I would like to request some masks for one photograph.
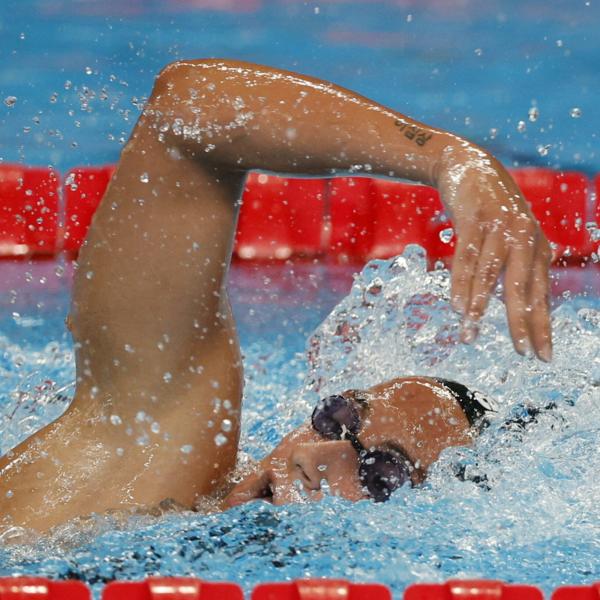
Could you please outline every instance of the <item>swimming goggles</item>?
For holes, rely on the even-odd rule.
[[[393,451],[375,448],[367,450],[359,440],[357,434],[361,425],[360,417],[356,402],[366,403],[366,399],[358,397],[352,398],[341,395],[333,395],[320,400],[313,412],[311,420],[313,428],[326,439],[349,440],[359,457],[359,478],[362,485],[376,502],[383,502],[389,499],[390,495],[407,481],[411,482],[410,475],[412,464],[405,454],[399,451]]]

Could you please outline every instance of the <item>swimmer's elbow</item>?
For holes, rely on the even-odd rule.
[[[215,59],[188,61],[176,61],[169,64],[158,74],[152,94],[145,112],[148,123],[155,121],[155,127],[160,130],[162,139],[192,156],[218,162],[230,159],[231,144],[238,141],[248,134],[244,126],[248,115],[240,112],[235,100],[239,92],[236,87],[240,81],[232,82],[226,73],[236,62]]]
[[[216,79],[223,79],[219,74],[235,65],[236,61],[225,59],[206,58],[208,59],[177,60],[167,64],[157,74],[154,85],[153,95],[168,93],[178,94],[181,98],[190,96],[190,91],[194,90],[200,93],[199,87],[204,87],[210,91],[210,83]]]

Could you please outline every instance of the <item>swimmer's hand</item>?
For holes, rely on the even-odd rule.
[[[483,314],[500,275],[504,272],[504,294],[511,337],[516,351],[523,355],[531,348],[540,360],[551,361],[552,346],[549,310],[549,270],[551,251],[549,244],[513,179],[497,160],[482,150],[467,143],[457,145],[447,147],[439,164],[437,182],[443,202],[451,213],[458,239],[452,267],[452,305],[463,317],[462,340],[467,343],[474,341],[478,332],[478,323]]]

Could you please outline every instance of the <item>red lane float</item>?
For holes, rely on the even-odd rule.
[[[208,582],[194,578],[182,577],[153,577],[140,582],[111,582],[103,589],[102,600],[244,600],[241,587],[231,583],[216,583]]]
[[[551,597],[551,600],[596,600],[600,599],[600,583],[597,583],[590,586],[566,586],[556,589]]]
[[[76,252],[84,241],[93,216],[103,196],[115,170],[114,166],[95,167],[89,167],[73,169],[67,173],[64,186],[65,208],[66,217],[62,250]]]
[[[234,250],[238,257],[245,259],[287,259],[293,254],[301,254],[307,256],[315,256],[321,252],[322,244],[322,225],[324,217],[324,180],[316,179],[292,179],[260,173],[251,173],[246,182],[241,206]]]
[[[559,257],[586,256],[591,252],[590,240],[585,227],[589,184],[585,175],[574,172],[557,172],[550,169],[529,168],[510,171],[513,177],[531,206],[533,212],[549,240],[557,245],[556,252]]]
[[[487,581],[481,580],[471,581],[451,580],[443,584],[415,584],[408,587],[404,594],[404,600],[543,600],[543,592],[534,586],[505,584],[498,581]]]
[[[419,244],[425,247],[429,256],[436,259],[450,257],[454,251],[455,241],[451,223],[448,219],[437,190],[427,186],[414,185],[382,180],[373,180],[374,229],[373,244],[368,253],[368,258],[386,258],[402,253],[407,244]]]
[[[437,192],[432,188],[385,180],[356,177],[343,177],[332,179],[302,179],[250,173],[244,190],[235,245],[235,255],[243,259],[286,259],[294,255],[313,257],[324,255],[338,261],[363,261],[372,258],[385,258],[402,252],[407,244],[418,243],[426,249],[430,260],[450,258],[454,250],[454,234]],[[75,253],[84,239],[92,217],[114,172],[114,166],[76,168],[68,173],[64,184],[65,212],[64,232],[57,229],[59,209],[59,177],[53,169],[28,168],[17,165],[0,165],[0,256],[51,254],[63,249]],[[596,195],[595,208],[588,201],[591,186],[584,174],[534,168],[514,170],[512,174],[528,200],[546,235],[556,246],[556,255],[560,260],[585,259],[598,250],[598,243],[592,240],[585,223],[600,221],[600,175],[595,178]]]
[[[53,255],[57,250],[57,222],[60,181],[58,173],[50,168],[25,167],[21,165],[0,165],[0,256],[16,256],[36,254],[43,255]]]
[[[326,250],[330,256],[342,261],[354,260],[367,256],[373,244],[373,223],[372,204],[373,184],[371,179],[354,177],[339,177],[327,181],[327,197],[329,205],[329,221],[324,224],[326,236],[328,241]]]
[[[0,578],[0,600],[91,600],[91,593],[89,589],[84,583],[77,581],[52,581],[48,579],[35,577],[15,577],[11,578]]]
[[[313,580],[300,580],[289,583],[271,583],[261,584],[255,587],[252,593],[251,600],[392,600],[391,592],[386,586],[379,584],[356,584],[343,580],[321,579]]]

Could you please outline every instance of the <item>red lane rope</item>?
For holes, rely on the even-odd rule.
[[[239,259],[266,260],[285,260],[292,256],[331,258],[340,261],[363,261],[373,258],[386,258],[401,253],[407,244],[417,243],[424,247],[431,260],[450,258],[454,250],[453,230],[436,190],[430,187],[378,179],[343,177],[328,179],[297,179],[252,172],[248,178],[243,197],[234,252]],[[84,239],[95,211],[114,172],[114,166],[72,168],[62,179],[54,169],[0,164],[0,256],[29,256],[52,255],[62,251],[76,253]],[[600,222],[600,174],[591,183],[584,174],[540,168],[512,170],[513,176],[528,201],[545,234],[554,246],[557,260],[581,262],[598,253],[598,241],[586,225]]]
[[[223,582],[215,583],[191,577],[150,577],[144,581],[130,582],[115,581],[108,584],[102,589],[102,600],[245,600],[240,585]],[[251,600],[392,600],[391,592],[385,585],[375,583],[363,584],[334,579],[309,579],[283,583],[261,583],[252,590]],[[532,585],[511,584],[490,580],[450,580],[444,583],[433,584],[421,583],[410,585],[403,594],[403,600],[543,600],[544,596],[540,589]],[[54,581],[44,578],[19,576],[0,578],[0,600],[91,600],[91,591],[84,583],[77,581]],[[550,600],[597,600],[600,596],[600,582],[587,586],[565,586],[555,589]]]

